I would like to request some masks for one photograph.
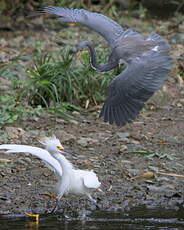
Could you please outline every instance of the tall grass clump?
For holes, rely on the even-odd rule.
[[[66,107],[71,109],[75,109],[79,107],[86,107],[86,105],[96,105],[100,103],[104,100],[105,96],[105,91],[115,73],[107,74],[101,74],[91,69],[89,62],[89,54],[85,50],[79,58],[75,55],[69,55],[67,51],[63,51],[60,57],[56,57],[46,54],[42,55],[38,55],[34,60],[34,65],[27,70],[27,78],[22,80],[18,80],[16,84],[19,86],[20,90],[19,94],[20,100],[23,99],[28,101],[31,106],[36,106],[40,105],[47,108],[52,107],[63,106],[66,110]],[[102,61],[105,60],[105,57],[101,57]],[[76,60],[79,60],[79,63],[75,64]]]

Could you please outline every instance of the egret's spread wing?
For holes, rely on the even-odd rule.
[[[30,154],[35,156],[39,158],[45,162],[48,166],[50,166],[49,168],[53,170],[60,176],[62,175],[62,169],[58,161],[49,154],[49,152],[41,148],[29,146],[28,145],[24,145],[8,144],[2,144],[1,146],[0,144],[0,149],[4,149],[8,150],[4,153],[8,154],[11,153],[19,153]]]
[[[128,67],[119,75],[111,82],[107,91],[107,99],[102,109],[100,116],[103,116],[105,122],[109,122],[111,124],[115,123],[120,126],[125,124],[130,121],[135,119],[139,112],[143,107],[145,102],[152,96],[154,92],[160,88],[163,84],[167,76],[171,69],[171,60],[170,56],[166,53],[162,52],[156,52],[151,50],[145,53],[141,56],[129,60]]]
[[[70,9],[58,7],[50,6],[43,8],[43,12],[56,15],[61,16],[58,20],[58,21],[65,22],[73,22],[82,24],[97,32],[101,35],[108,41],[110,45],[122,34],[124,30],[123,29],[120,25],[111,19],[101,14],[87,11],[88,10],[80,9]]]
[[[98,179],[98,178],[94,172],[92,171],[85,171],[85,174],[83,176],[83,181],[85,186],[90,189],[95,189],[99,188],[101,184]]]

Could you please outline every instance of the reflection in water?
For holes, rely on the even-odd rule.
[[[68,230],[72,229],[73,230],[77,229],[84,230],[92,229],[109,230],[118,230],[122,229],[131,230],[148,230],[156,229],[165,230],[180,230],[184,229],[184,209],[177,210],[164,210],[163,208],[151,209],[147,209],[143,207],[137,207],[126,213],[122,212],[114,212],[100,211],[80,213],[80,216],[74,216],[50,215],[41,217],[39,223],[34,222],[30,221],[30,218],[26,218],[21,216],[5,216],[0,218],[0,230],[42,230],[40,229],[48,230],[52,229],[53,230]]]
[[[38,230],[39,228],[39,223],[35,221],[36,222],[30,221],[28,222],[26,222],[25,227],[26,230]]]

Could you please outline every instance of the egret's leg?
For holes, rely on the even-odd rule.
[[[51,211],[51,213],[54,213],[56,210],[58,206],[59,202],[58,198],[54,207]]]
[[[59,193],[61,194],[58,194],[56,203],[52,211],[51,212],[51,213],[55,212],[55,211],[58,206],[59,202],[63,196],[63,192]]]
[[[100,209],[99,205],[98,205],[96,200],[92,198],[93,197],[89,194],[87,194],[88,197],[91,202],[95,205],[97,209]]]
[[[57,197],[57,200],[55,205],[51,212],[52,213],[54,213],[58,207],[58,205],[63,195],[61,194],[60,193]],[[65,200],[62,201],[64,202],[68,205],[67,206],[71,207],[71,205]]]
[[[89,199],[92,203],[96,204],[96,200],[92,198],[93,197],[89,194],[87,194],[87,195]]]
[[[39,214],[35,214],[29,213],[26,212],[26,214],[25,212],[26,216],[28,216],[36,218],[36,224],[40,223],[39,222]]]

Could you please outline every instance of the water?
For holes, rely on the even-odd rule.
[[[154,229],[165,230],[184,230],[184,208],[177,211],[173,210],[165,210],[162,208],[151,209],[147,209],[143,207],[139,207],[130,210],[130,212],[109,212],[103,211],[85,212],[85,217],[81,215],[77,217],[75,216],[65,217],[65,218],[61,215],[49,215],[41,217],[39,223],[37,224],[29,218],[24,217],[23,215],[19,215],[5,216],[0,218],[0,230],[42,230],[40,229],[49,230],[79,230],[77,229],[84,230],[119,230],[123,229],[128,230],[150,230]]]

